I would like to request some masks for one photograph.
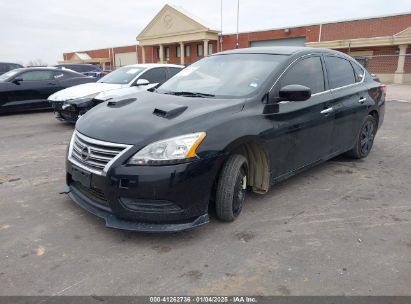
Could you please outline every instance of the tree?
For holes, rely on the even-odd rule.
[[[48,64],[42,60],[40,59],[36,59],[34,60],[30,60],[27,64],[26,66],[28,67],[43,66],[47,66]]]

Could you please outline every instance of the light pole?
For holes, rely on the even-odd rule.
[[[237,0],[237,26],[236,41],[236,49],[240,48],[239,47],[239,0]]]
[[[223,51],[223,45],[222,47],[223,40],[222,36],[223,26],[223,0],[221,0],[220,7],[220,34],[218,44],[219,42],[220,48],[220,52]]]

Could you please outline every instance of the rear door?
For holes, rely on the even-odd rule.
[[[272,117],[275,130],[274,131],[277,135],[272,143],[271,163],[273,164],[272,170],[277,177],[291,172],[316,162],[327,157],[330,143],[333,126],[334,114],[328,110],[332,107],[329,103],[331,93],[327,88],[321,55],[305,56],[293,64],[284,74],[280,79],[277,86],[278,90],[286,85],[295,84],[299,84],[311,88],[312,94],[311,98],[305,101],[299,102],[282,101],[279,105],[279,112]]]
[[[334,108],[335,120],[332,137],[331,145],[332,153],[337,154],[347,151],[354,145],[356,137],[363,119],[367,112],[367,107],[370,101],[367,101],[368,94],[364,82],[365,72],[359,65],[354,62],[342,57],[331,55],[325,55],[324,58],[326,66],[328,80],[332,95],[332,100],[335,105]]]
[[[57,82],[54,78],[53,71],[42,70],[25,71],[15,77],[18,78],[22,81],[16,82],[11,82],[10,85],[9,98],[8,107],[23,109],[38,108],[45,108],[49,106],[47,99],[51,94],[59,90],[59,86]]]
[[[85,78],[85,76],[80,78],[79,76],[83,76],[72,72],[73,71],[62,70],[58,70],[53,72],[53,76],[56,81],[56,86],[55,91],[58,91],[68,87],[71,86],[83,83],[81,80]]]

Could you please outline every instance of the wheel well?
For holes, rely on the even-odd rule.
[[[371,111],[369,114],[369,115],[373,116],[376,121],[377,125],[378,128],[379,120],[379,115],[377,111],[375,110]]]
[[[266,193],[269,189],[269,176],[270,178],[269,169],[269,163],[267,155],[264,150],[259,144],[252,142],[243,144],[231,152],[235,154],[240,154],[247,158],[248,165],[248,176],[247,185],[252,187],[252,190],[257,193]]]

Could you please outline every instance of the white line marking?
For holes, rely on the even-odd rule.
[[[398,102],[407,103],[411,103],[411,101],[405,100],[388,100],[391,101]]]
[[[53,296],[57,296],[62,294],[66,291],[80,284],[87,279],[85,278],[83,278],[83,279],[67,287],[60,291],[53,294]]]

